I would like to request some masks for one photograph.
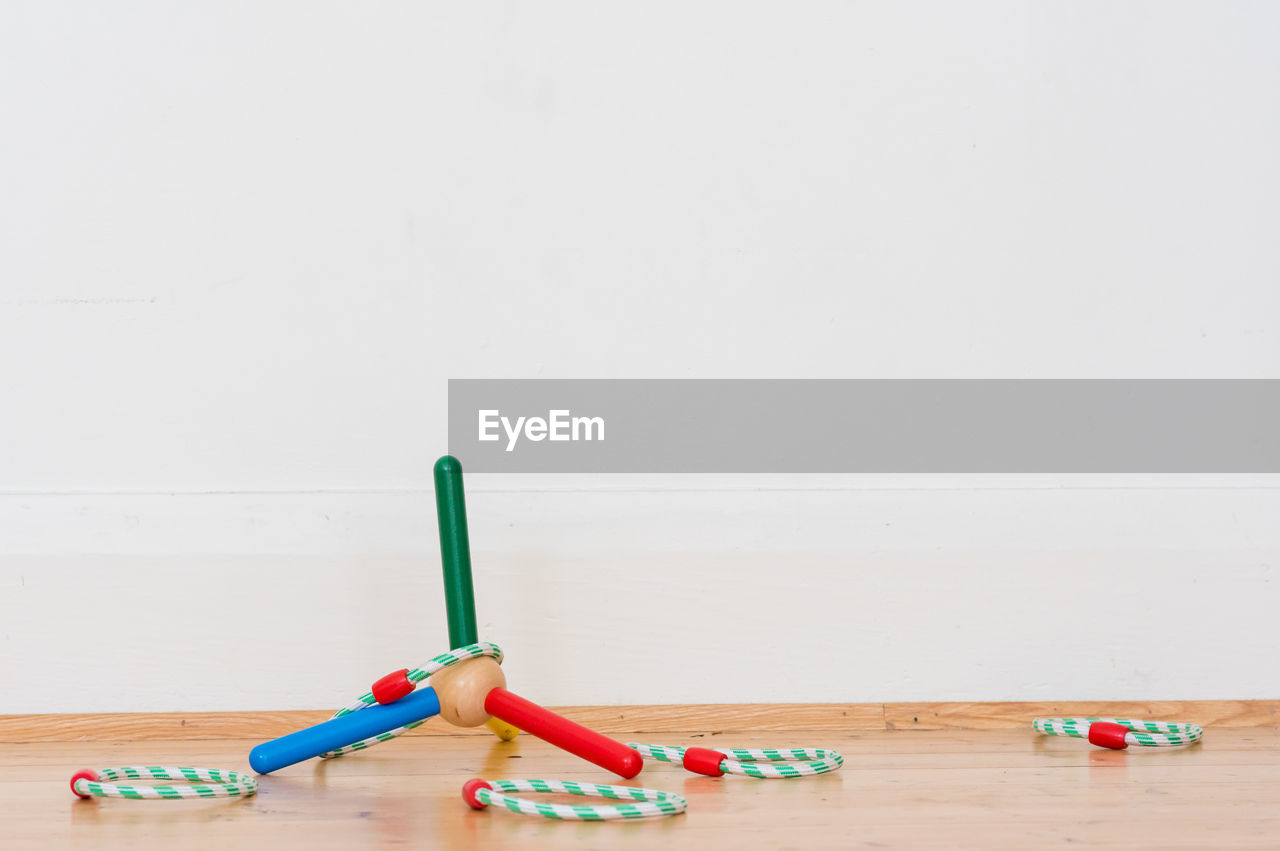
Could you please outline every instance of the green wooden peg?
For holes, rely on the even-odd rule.
[[[476,643],[478,637],[462,471],[462,465],[454,456],[445,455],[434,464],[434,477],[450,648],[457,648]]]

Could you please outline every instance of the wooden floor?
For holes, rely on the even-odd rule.
[[[1188,749],[1099,750],[1078,739],[1042,738],[1029,729],[841,732],[649,733],[639,740],[663,744],[836,747],[847,756],[844,770],[820,777],[772,781],[694,776],[674,766],[651,763],[633,783],[680,792],[690,800],[688,814],[653,821],[591,824],[544,821],[496,810],[471,811],[459,797],[461,784],[470,777],[559,778],[613,783],[611,776],[528,736],[511,743],[468,735],[407,737],[340,760],[313,761],[261,779],[259,795],[245,800],[185,801],[78,800],[68,791],[67,780],[77,768],[127,764],[178,764],[243,769],[252,740],[0,744],[0,848],[364,848],[390,846],[505,848],[660,848],[665,849],[902,847],[1041,847],[1090,844],[1132,847],[1280,847],[1280,728],[1209,729],[1203,742]]]

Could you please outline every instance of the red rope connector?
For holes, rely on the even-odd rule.
[[[722,764],[725,759],[725,755],[719,751],[698,747],[691,747],[685,750],[683,758],[683,767],[692,772],[708,776],[717,777],[725,774]]]
[[[391,673],[381,678],[372,685],[371,692],[378,703],[384,705],[392,703],[404,697],[414,691],[415,687],[407,678],[408,668]]]
[[[1097,746],[1111,749],[1122,750],[1127,748],[1128,744],[1125,740],[1126,735],[1129,731],[1125,726],[1111,722],[1097,721],[1091,723],[1088,732],[1088,741]]]
[[[85,769],[75,773],[70,780],[70,787],[74,794],[81,798],[91,798],[92,796],[88,794],[84,794],[76,790],[76,784],[78,780],[83,779],[92,782],[100,782],[101,778],[97,771]]]
[[[462,788],[462,797],[470,807],[477,810],[486,808],[488,805],[478,800],[476,793],[478,789],[483,788],[488,789],[492,791],[492,786],[484,780],[479,778],[475,778],[466,782]]]

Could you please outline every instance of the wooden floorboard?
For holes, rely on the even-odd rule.
[[[409,737],[334,761],[312,761],[260,779],[260,794],[241,801],[79,801],[68,791],[67,780],[77,768],[124,764],[187,764],[244,769],[253,738],[0,744],[0,848],[278,848],[471,847],[488,849],[583,848],[694,849],[745,847],[792,848],[1036,848],[1086,844],[1155,848],[1274,848],[1280,845],[1280,730],[1275,727],[1209,727],[1202,743],[1185,749],[1099,750],[1080,740],[1042,737],[1028,729],[752,730],[718,734],[704,727],[636,736],[642,742],[713,746],[822,746],[839,748],[848,761],[836,774],[786,781],[699,777],[669,765],[650,763],[634,783],[683,793],[691,804],[686,815],[639,823],[586,824],[546,822],[499,811],[471,812],[458,795],[468,777],[539,777],[614,782],[607,773],[526,735],[506,744],[490,736],[448,735]]]
[[[1202,701],[1005,702],[884,703],[886,729],[1002,729],[1020,727],[1036,717],[1093,716],[1193,721],[1203,726],[1224,727],[1247,727],[1280,726],[1280,701],[1262,700],[1200,700]]]
[[[552,707],[563,715],[601,732],[701,730],[711,732],[775,730],[833,730],[856,731],[966,729],[1022,729],[1038,716],[1111,716],[1190,721],[1219,728],[1280,726],[1280,700],[1214,701],[979,703],[885,703],[739,704]],[[249,738],[273,738],[329,718],[332,710],[262,712],[0,715],[0,743],[79,741],[126,741]],[[489,735],[484,729],[462,730],[434,718],[408,735]]]

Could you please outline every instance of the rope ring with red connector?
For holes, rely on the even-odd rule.
[[[1111,749],[1124,749],[1131,745],[1150,747],[1171,747],[1191,745],[1197,742],[1203,737],[1203,727],[1192,723],[1152,721],[1118,718],[1071,717],[1067,718],[1035,718],[1032,723],[1036,730],[1047,735],[1064,736],[1088,739],[1092,744]]]
[[[83,770],[72,776],[70,783],[72,792],[81,798],[104,797],[135,799],[178,799],[232,797],[246,797],[256,794],[257,782],[251,775],[228,770],[186,767],[152,766],[121,766],[92,770]],[[168,780],[189,781],[181,785],[155,785],[144,783],[115,783],[119,780]]]
[[[516,779],[484,780],[476,778],[463,785],[462,797],[474,809],[484,809],[491,805],[498,805],[512,812],[558,820],[607,821],[674,815],[685,812],[688,800],[673,792],[628,786],[595,784],[583,782],[533,779]],[[507,794],[512,792],[559,793],[623,801],[613,805],[570,805],[535,801]]]
[[[628,746],[638,751],[643,757],[660,761],[679,764],[693,772],[710,776],[730,774],[766,779],[775,779],[817,775],[835,771],[843,765],[844,757],[834,749],[814,748],[715,749],[628,743]]]

